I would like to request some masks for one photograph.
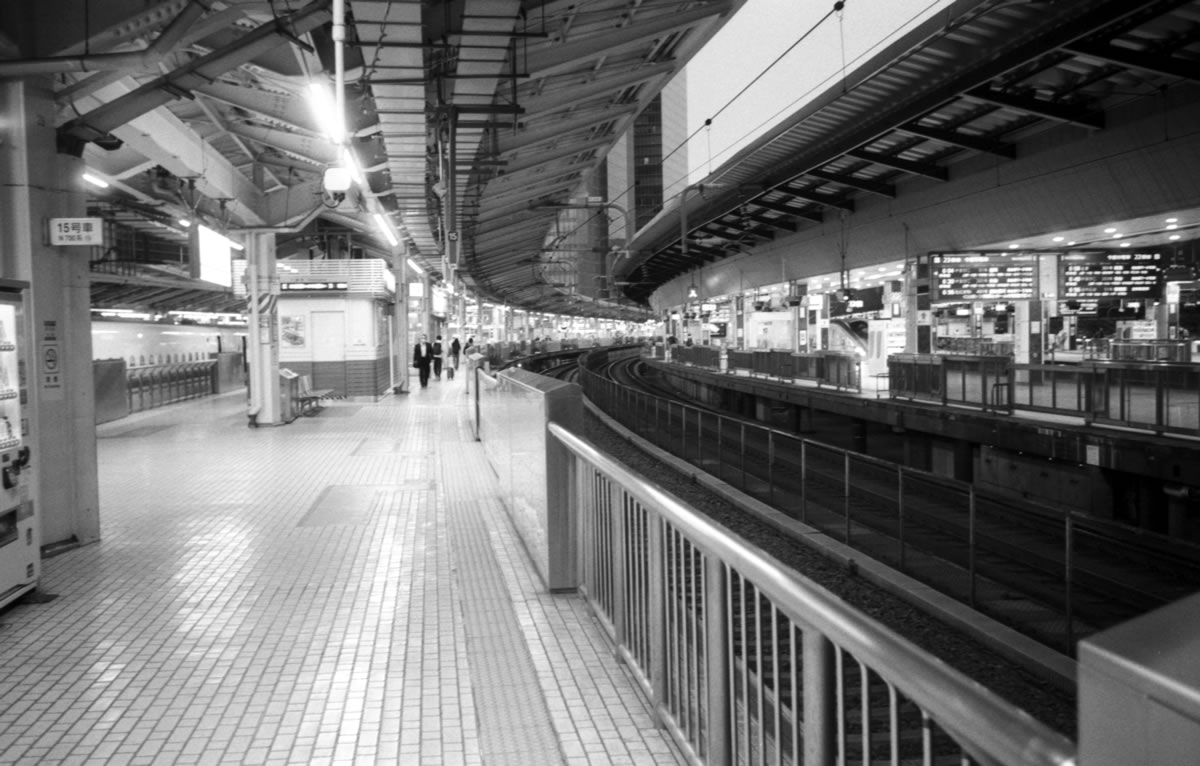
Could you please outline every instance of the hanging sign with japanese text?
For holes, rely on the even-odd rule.
[[[103,227],[101,218],[50,218],[49,223],[49,245],[82,246],[103,245]]]

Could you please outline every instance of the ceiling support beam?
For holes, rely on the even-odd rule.
[[[857,178],[847,173],[831,173],[825,170],[807,170],[802,174],[821,181],[838,184],[882,197],[895,198],[896,194],[896,187],[890,184],[879,181],[871,181],[865,178]],[[818,203],[843,210],[854,211],[854,200],[840,200],[835,197],[824,198],[820,195],[795,189],[790,186],[781,186],[780,189],[796,198]]]
[[[965,134],[959,131],[925,126],[915,122],[911,122],[897,128],[900,132],[969,150],[1000,156],[1009,159],[1015,159],[1017,150],[1013,144],[985,137]]]
[[[552,40],[550,45],[534,45],[523,62],[527,70],[535,77],[547,77],[566,68],[578,68],[581,61],[637,46],[666,34],[692,26],[728,12],[732,3],[724,1],[695,6],[682,12],[664,14],[642,21],[635,17],[631,25],[618,28],[608,32],[583,36],[576,40]]]
[[[90,141],[107,136],[115,129],[175,99],[181,94],[202,88],[222,75],[280,45],[281,39],[289,42],[330,20],[331,13],[326,2],[318,0],[282,19],[261,25],[235,42],[157,78],[123,96],[94,109],[60,127],[58,135],[79,141]]]
[[[856,150],[848,152],[846,156],[913,175],[921,176],[940,181],[948,181],[948,172],[946,168],[932,163],[908,160],[895,156],[873,151]]]
[[[1102,130],[1105,125],[1105,118],[1103,113],[1065,104],[1058,104],[1028,96],[1011,93],[1002,93],[985,86],[973,89],[965,93],[966,97],[1023,112],[1059,122],[1078,125],[1093,130]]]

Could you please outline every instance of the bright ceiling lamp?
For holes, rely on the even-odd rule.
[[[93,173],[84,171],[81,176],[82,180],[98,188],[107,188],[111,185],[106,181]]]
[[[334,193],[344,193],[349,190],[352,185],[353,179],[352,175],[348,169],[340,166],[333,166],[326,169],[323,178],[323,186],[326,191]]]
[[[398,245],[399,241],[396,235],[392,230],[390,223],[385,216],[377,212],[373,216],[379,229],[384,235],[390,246],[394,247]]]
[[[309,86],[309,102],[318,126],[323,133],[335,144],[341,144],[345,137],[344,121],[338,111],[333,95],[325,84],[318,82],[311,82]]]
[[[407,261],[409,267],[415,271],[419,275],[424,275],[425,273],[421,266],[412,258],[410,257]]]

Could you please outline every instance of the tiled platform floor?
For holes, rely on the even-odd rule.
[[[577,596],[544,593],[496,498],[496,482],[466,424],[462,376],[377,403],[339,403],[284,427],[249,429],[240,393],[174,406],[99,427],[102,541],[45,561],[42,592],[58,598],[0,612],[0,764],[543,764],[657,764],[682,762]]]

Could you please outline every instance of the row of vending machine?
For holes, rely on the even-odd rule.
[[[40,526],[33,492],[29,389],[30,371],[28,366],[30,330],[26,325],[28,284],[9,280],[0,280],[0,609],[37,588],[41,572]],[[57,379],[61,361],[56,337],[42,345],[38,372],[52,382]]]

